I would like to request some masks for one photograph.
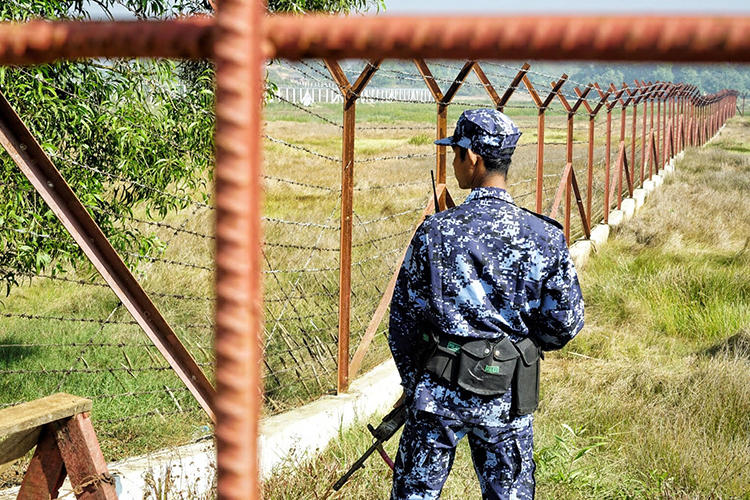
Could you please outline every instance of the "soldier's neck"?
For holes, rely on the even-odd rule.
[[[504,175],[498,174],[492,175],[487,175],[480,180],[478,184],[473,187],[492,187],[496,188],[507,189],[506,179]]]

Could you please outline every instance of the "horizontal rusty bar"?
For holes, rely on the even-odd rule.
[[[707,62],[750,62],[750,16],[508,16],[486,17],[408,17],[374,16],[352,17],[272,15],[265,18],[263,47],[266,57],[293,59],[312,58],[372,58],[510,59]],[[67,58],[135,57],[205,58],[213,55],[213,17],[193,16],[170,21],[58,22],[34,21],[24,24],[0,23],[0,64],[35,64]]]
[[[345,18],[325,16],[273,16],[266,19],[266,34],[275,51],[273,57],[292,59],[330,57],[339,58],[364,58],[374,55],[385,58],[508,59],[659,61],[717,61],[750,62],[750,16],[599,16],[407,17],[374,16]]]
[[[212,17],[194,16],[170,21],[52,22],[37,20],[26,23],[0,23],[0,63],[13,65],[38,64],[64,59],[78,59],[108,57],[156,57],[179,58],[207,58],[213,56],[213,44],[214,22]]]

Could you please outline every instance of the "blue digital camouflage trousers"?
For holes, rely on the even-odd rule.
[[[488,426],[476,425],[418,410],[410,410],[401,438],[395,468],[391,500],[438,499],[452,466],[457,444],[464,436],[468,436],[474,467],[478,477],[484,499],[510,499],[529,500],[534,498],[535,483],[534,476],[532,415],[528,415],[514,419],[502,426]]]

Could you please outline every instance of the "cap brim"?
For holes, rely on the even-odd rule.
[[[450,136],[445,138],[434,141],[434,144],[439,145],[441,145],[450,146],[455,144],[454,140],[452,136]]]

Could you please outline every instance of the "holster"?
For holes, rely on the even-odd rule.
[[[518,416],[532,413],[537,409],[539,400],[539,390],[540,360],[543,356],[541,348],[534,343],[530,338],[525,338],[513,345],[519,354],[518,360],[513,378],[512,389],[512,393],[511,416]]]
[[[538,407],[539,365],[541,350],[531,339],[526,338],[514,344],[508,337],[497,339],[479,339],[440,334],[431,336],[431,347],[424,358],[424,369],[446,385],[458,387],[472,394],[483,396],[500,396],[512,388],[512,398],[511,415],[516,416],[533,412]]]

